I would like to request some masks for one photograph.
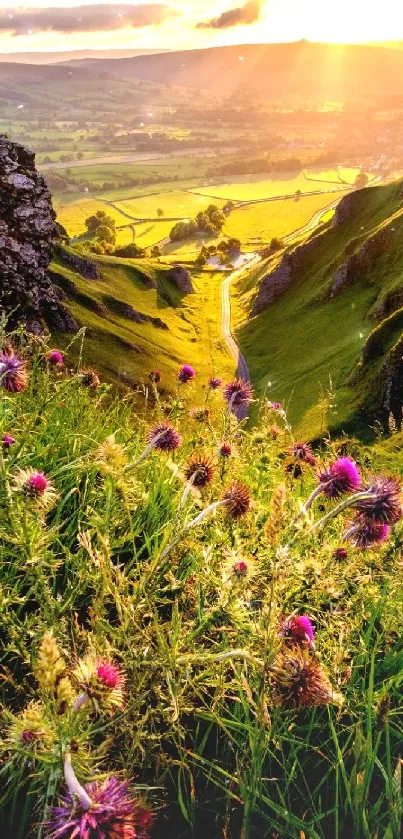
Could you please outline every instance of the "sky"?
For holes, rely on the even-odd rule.
[[[313,41],[352,43],[395,40],[403,40],[403,0],[340,0],[330,3],[325,0],[154,0],[122,0],[118,3],[99,2],[99,0],[32,0],[26,5],[15,5],[0,0],[0,52],[17,52],[46,50],[127,48],[140,49],[149,48],[188,49],[231,44],[295,41],[304,38]]]

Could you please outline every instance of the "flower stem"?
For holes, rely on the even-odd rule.
[[[166,547],[162,552],[159,559],[165,558],[187,532],[195,527],[205,519],[208,515],[227,503],[227,502],[223,500],[214,502],[204,509],[182,529],[170,543]]]
[[[310,529],[312,531],[325,526],[329,520],[335,517],[341,512],[347,508],[354,505],[357,502],[361,500],[369,500],[375,497],[374,494],[367,491],[362,491],[346,498],[319,520],[315,523],[314,523]]]
[[[72,796],[78,798],[80,804],[83,809],[87,810],[92,806],[93,802],[83,786],[78,781],[71,763],[71,756],[70,752],[66,752],[64,759],[64,775],[68,789]]]
[[[87,694],[83,692],[78,696],[73,705],[73,712],[77,712],[88,700],[88,698]]]

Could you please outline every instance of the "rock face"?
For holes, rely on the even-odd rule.
[[[71,328],[71,318],[61,305],[57,291],[53,286],[47,272],[57,234],[57,229],[49,191],[44,180],[35,168],[34,154],[20,145],[11,142],[5,136],[0,137],[0,309],[7,313],[14,311],[10,318],[10,326],[23,321],[31,331],[41,331],[43,319],[51,326],[57,323],[57,328],[61,328],[65,316],[69,319]]]
[[[174,266],[173,268],[168,270],[166,273],[166,278],[176,285],[181,292],[185,293],[193,293],[194,290],[189,272],[182,266]]]
[[[254,302],[251,314],[254,316],[260,313],[270,304],[283,294],[297,277],[300,271],[303,266],[304,260],[317,245],[318,239],[314,238],[306,243],[297,247],[290,253],[285,253],[278,266],[264,277],[260,285],[259,290]]]
[[[135,309],[129,304],[108,295],[104,295],[104,300],[109,309],[113,311],[118,315],[126,319],[139,324],[145,323],[149,323],[157,327],[165,330],[169,329],[168,325],[158,317],[153,317],[143,313]]]
[[[355,280],[360,279],[370,270],[373,265],[375,260],[384,252],[392,238],[393,232],[390,228],[394,226],[392,221],[390,225],[386,226],[365,241],[363,245],[354,253],[349,256],[336,272],[333,278],[331,289],[331,296],[335,295],[343,288],[353,283]]]
[[[56,245],[55,250],[55,254],[59,259],[61,263],[87,279],[100,279],[100,274],[99,269],[95,262],[88,258],[77,254],[72,253],[64,248]]]

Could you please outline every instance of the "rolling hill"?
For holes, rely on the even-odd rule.
[[[330,426],[358,432],[377,421],[386,426],[391,414],[394,424],[401,425],[403,390],[401,385],[403,346],[403,202],[402,181],[385,186],[374,187],[350,194],[339,203],[334,220],[321,226],[303,242],[296,243],[240,277],[234,289],[237,336],[258,393],[288,404],[291,421],[296,423],[299,431],[313,437]]]

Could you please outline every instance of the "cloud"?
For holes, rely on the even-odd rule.
[[[260,0],[250,0],[241,7],[234,8],[224,12],[219,16],[208,21],[200,22],[196,28],[211,29],[223,29],[232,27],[238,25],[246,25],[254,23],[259,19],[261,3]]]
[[[0,31],[7,32],[15,36],[25,35],[40,31],[53,31],[65,33],[97,31],[109,31],[124,28],[139,28],[159,24],[176,13],[169,6],[157,3],[142,5],[124,5],[120,6],[107,4],[93,5],[86,5],[66,8],[11,8],[0,11]]]

